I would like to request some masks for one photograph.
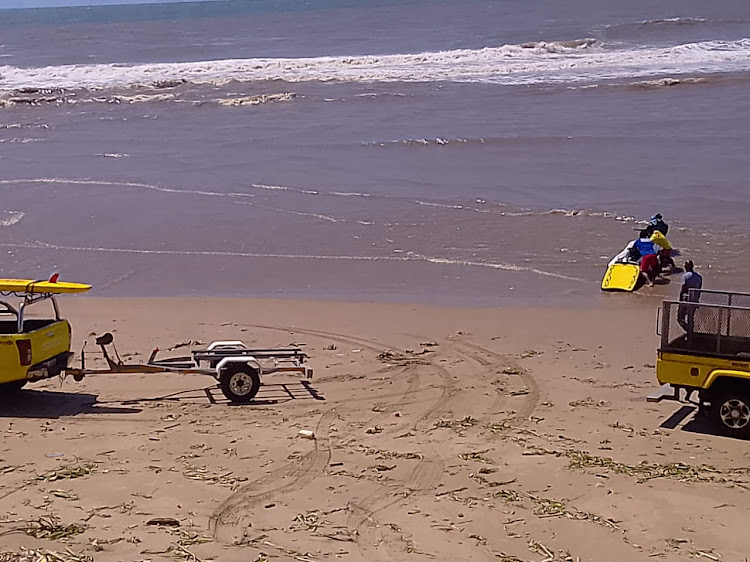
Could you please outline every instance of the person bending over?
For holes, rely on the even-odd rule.
[[[672,246],[671,244],[664,234],[657,230],[654,230],[649,239],[654,244],[659,261],[662,269],[667,266],[670,268],[670,274],[675,267],[675,262],[671,256],[672,250]]]
[[[654,253],[642,256],[640,263],[640,274],[641,276],[649,287],[653,287],[655,279],[659,274],[661,270],[658,256]]]

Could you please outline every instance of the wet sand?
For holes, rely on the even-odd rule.
[[[98,561],[147,560],[456,560],[553,561],[740,560],[750,547],[742,531],[748,485],[748,443],[720,437],[691,415],[669,424],[680,404],[647,404],[642,398],[655,387],[655,311],[651,305],[616,302],[599,309],[444,309],[415,306],[292,301],[208,299],[80,299],[66,299],[64,308],[72,322],[77,349],[89,333],[111,331],[125,361],[143,360],[154,346],[165,350],[178,344],[237,338],[256,346],[299,344],[307,350],[316,373],[308,388],[292,375],[269,376],[253,404],[232,407],[209,377],[169,375],[92,376],[81,382],[52,380],[30,386],[21,395],[3,401],[0,439],[0,552],[43,549],[87,555]],[[49,538],[53,521],[66,528],[63,539]],[[180,526],[148,525],[154,518],[175,518]],[[315,432],[314,441],[297,435],[303,428]]]

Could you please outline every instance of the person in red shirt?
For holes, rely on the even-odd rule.
[[[651,288],[654,284],[654,281],[660,272],[660,266],[657,254],[649,254],[642,257],[640,263],[640,274],[644,279],[647,285]]]

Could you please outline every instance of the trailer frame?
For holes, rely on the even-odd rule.
[[[226,340],[214,341],[205,348],[192,349],[190,355],[157,359],[160,348],[154,348],[146,363],[126,363],[122,361],[114,344],[114,337],[109,332],[95,338],[95,344],[100,348],[99,352],[107,363],[107,368],[88,368],[86,364],[88,339],[84,343],[81,350],[81,368],[70,367],[64,371],[78,381],[89,375],[138,374],[176,373],[181,374],[196,374],[210,376],[217,380],[225,397],[233,403],[248,403],[256,396],[262,384],[262,376],[280,373],[298,373],[310,380],[313,376],[313,369],[304,363],[310,358],[300,347],[258,348],[248,348],[243,342],[236,340]]]

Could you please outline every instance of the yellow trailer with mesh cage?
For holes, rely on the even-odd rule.
[[[725,434],[750,438],[750,293],[692,289],[685,301],[664,301],[659,311],[658,330],[661,340],[657,355],[656,376],[662,387],[646,399],[652,403],[664,400],[689,401],[692,395],[697,393],[699,414],[708,415]]]

